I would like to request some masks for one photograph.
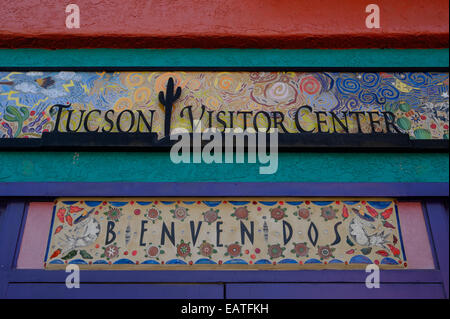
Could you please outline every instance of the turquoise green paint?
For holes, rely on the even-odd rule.
[[[43,181],[59,181],[112,182],[116,181],[157,182],[231,181],[236,182],[449,182],[449,155],[441,153],[437,154],[357,153],[279,153],[279,169],[275,175],[260,175],[256,164],[172,164],[168,153],[123,153],[23,152],[2,152],[0,156],[0,182]],[[199,49],[137,50],[118,49],[46,50],[38,49],[0,49],[0,67],[66,67],[259,67],[449,67],[449,49],[406,49],[402,50],[384,49],[326,50],[230,49],[207,50]]]
[[[154,49],[79,49],[55,50],[33,49],[0,49],[0,67],[119,67],[257,67],[411,67],[449,67],[449,49],[353,49],[341,50],[317,49],[284,50],[278,49],[166,49],[162,50]]]
[[[42,182],[46,181],[69,182],[191,182],[199,181],[225,182],[449,182],[449,155],[444,153],[433,154],[429,153],[418,154],[380,153],[280,153],[278,171],[272,175],[259,175],[259,164],[172,164],[168,153],[125,152],[121,153],[111,152],[28,152],[2,152],[0,156],[0,182]]]

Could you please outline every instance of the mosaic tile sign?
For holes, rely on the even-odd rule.
[[[355,200],[351,199],[259,198],[199,198],[161,198],[93,199],[85,200],[68,198],[55,201],[45,262],[46,269],[60,269],[68,264],[77,264],[86,269],[233,269],[255,269],[278,268],[283,269],[363,268],[374,262],[382,268],[405,268],[407,264],[404,252],[395,200],[385,199]]]
[[[156,132],[159,138],[166,136],[166,129],[183,128],[192,131],[193,120],[200,120],[203,128],[213,127],[218,129],[235,128],[262,130],[277,127],[281,133],[323,132],[328,133],[370,133],[377,132],[406,133],[413,139],[448,139],[449,125],[449,74],[436,72],[370,73],[321,72],[317,73],[292,72],[53,72],[0,72],[0,138],[40,138],[44,132]],[[169,78],[173,80],[173,87],[168,91]]]

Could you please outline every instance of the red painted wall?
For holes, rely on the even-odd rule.
[[[437,48],[448,47],[449,19],[449,2],[445,0],[318,0],[299,1],[293,0],[230,0],[226,1],[200,0],[183,1],[175,0],[78,0],[66,1],[44,0],[3,1],[0,7],[0,47],[7,48],[32,47],[59,48],[84,48],[105,47],[136,48],[168,48],[191,47],[208,48],[231,47],[278,48]],[[371,3],[379,4],[381,11],[381,29],[367,29],[365,25],[365,6]],[[81,29],[65,29],[65,6],[70,3],[78,4],[81,12]]]

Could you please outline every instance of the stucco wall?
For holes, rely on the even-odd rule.
[[[70,182],[204,182],[364,182],[448,182],[449,174],[449,154],[440,154],[358,153],[280,153],[278,171],[272,175],[259,175],[260,164],[243,163],[225,164],[173,164],[170,160],[169,153],[91,152],[2,152],[0,156],[0,182],[43,182],[47,181]]]
[[[46,0],[18,0],[3,3],[0,9],[0,47],[95,48],[181,48],[185,47],[210,48],[230,47],[267,48],[425,48],[448,47],[448,0],[417,0],[413,2],[406,0],[377,0],[376,4],[380,7],[381,29],[367,29],[365,23],[367,15],[364,8],[372,2],[353,0],[291,1],[287,0],[259,1],[246,0],[212,1],[203,0],[185,1],[145,1],[133,0],[125,1],[113,0],[105,1],[79,0],[75,2],[79,7],[81,27],[77,29],[66,29],[65,22],[66,17],[65,8],[71,2]]]

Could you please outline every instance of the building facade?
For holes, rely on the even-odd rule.
[[[80,28],[66,28],[66,5],[33,1],[6,4],[0,11],[7,17],[0,27],[0,298],[274,298],[293,299],[316,298],[448,298],[449,254],[448,187],[449,170],[448,139],[449,114],[448,1],[380,2],[380,29],[366,27],[366,5],[356,1],[309,3],[234,1],[223,4],[200,1],[167,3],[130,1],[126,3],[79,1]],[[278,129],[274,157],[257,155],[252,163],[249,150],[229,162],[212,156],[207,144],[217,135],[218,150],[225,152],[226,129],[254,132]],[[176,142],[169,137],[181,128],[195,154],[186,161],[172,154]],[[67,265],[80,267],[80,289],[66,288]],[[380,267],[380,288],[366,288],[367,264]],[[198,126],[217,130],[194,148]],[[276,142],[267,137],[270,147]]]

